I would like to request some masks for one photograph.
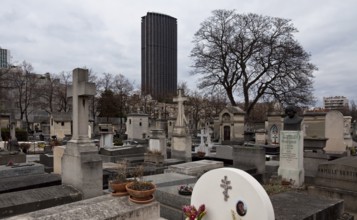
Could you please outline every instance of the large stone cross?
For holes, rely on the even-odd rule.
[[[183,102],[188,100],[188,98],[182,96],[182,89],[179,89],[178,92],[178,97],[173,99],[174,102],[178,102],[178,111],[176,123],[175,125],[178,126],[185,126],[187,122],[187,121],[184,114],[184,107]]]
[[[68,88],[67,97],[73,97],[73,104],[72,108],[73,114],[73,127],[72,140],[80,140],[89,139],[88,134],[89,109],[89,97],[95,95],[96,89],[94,83],[88,83],[88,70],[86,69],[77,68],[73,70],[73,79],[72,86]]]

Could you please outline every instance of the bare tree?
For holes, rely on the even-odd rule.
[[[72,81],[72,74],[73,73],[69,72],[62,71],[59,75],[58,77],[60,81],[60,83],[58,87],[57,86],[56,96],[58,97],[56,106],[57,106],[56,112],[69,112],[71,106],[70,102],[67,97],[67,88],[71,85]]]
[[[309,62],[310,56],[295,39],[293,35],[297,30],[288,19],[276,18],[252,14],[238,14],[233,10],[215,10],[211,16],[202,23],[200,29],[195,33],[194,40],[195,45],[191,52],[191,56],[194,60],[194,69],[193,74],[199,74],[203,76],[198,88],[210,88],[223,87],[232,106],[237,106],[237,97],[242,97],[244,108],[248,116],[257,102],[265,96],[274,98],[283,103],[308,104],[313,103],[312,86],[313,71],[317,69],[314,65]]]
[[[31,64],[23,61],[21,65],[13,70],[10,75],[10,79],[14,92],[14,96],[16,108],[19,110],[21,122],[24,118],[26,120],[27,128],[29,128],[29,121],[28,117],[31,112],[36,108],[36,101],[38,101],[38,96],[36,88],[39,78],[36,74],[33,73],[33,68]]]
[[[45,110],[47,113],[51,114],[56,111],[57,111],[56,106],[59,106],[59,97],[57,93],[60,89],[58,88],[61,86],[59,76],[54,74],[48,73],[46,73],[44,77],[41,78],[42,83],[39,84],[39,88],[38,95],[39,93],[40,103],[41,109]]]

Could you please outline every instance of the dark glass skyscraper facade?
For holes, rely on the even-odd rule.
[[[176,95],[177,89],[177,19],[167,15],[156,13],[148,12],[146,16],[143,16],[141,25],[142,51],[141,84],[142,94],[146,95],[150,94],[152,98],[160,101],[161,100],[169,99]]]

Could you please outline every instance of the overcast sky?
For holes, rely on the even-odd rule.
[[[70,71],[77,67],[85,67],[90,68],[99,75],[104,72],[113,74],[120,73],[139,86],[141,82],[141,17],[145,16],[147,12],[158,12],[177,18],[178,30],[178,81],[187,81],[191,89],[195,89],[195,78],[189,74],[192,63],[189,57],[190,52],[193,47],[192,41],[194,33],[199,29],[200,23],[210,16],[215,9],[234,9],[239,13],[253,13],[290,19],[299,32],[295,36],[307,52],[311,53],[311,61],[320,69],[314,73],[314,93],[321,103],[322,97],[327,96],[345,96],[350,100],[356,100],[357,86],[357,0],[212,0],[60,0],[56,1],[42,0],[1,0],[0,7],[0,47],[11,50],[12,62],[20,62],[24,60],[32,64],[36,73],[58,73],[62,71]]]

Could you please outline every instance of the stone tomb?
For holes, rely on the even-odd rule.
[[[179,164],[174,165],[170,165],[166,171],[165,169],[165,173],[167,173],[171,172],[184,174],[194,176],[199,176],[208,171],[213,169],[222,168],[224,164],[220,161],[204,160],[200,160],[198,161],[190,162]]]
[[[261,174],[265,173],[265,160],[266,162],[265,153],[265,148],[258,146],[233,146],[233,167],[244,170],[253,168],[254,170],[255,168],[257,173]]]
[[[264,188],[249,174],[241,170],[233,168],[221,168],[219,169],[211,170],[199,178],[194,187],[191,199],[191,205],[193,205],[197,208],[204,203],[207,213],[204,218],[206,220],[231,219],[235,215],[235,219],[266,220],[274,220],[275,218],[273,206]]]
[[[303,150],[303,138],[302,131],[281,131],[280,136],[280,165],[278,171],[278,175],[282,177],[283,180],[291,182],[295,186],[300,186],[304,183]]]
[[[356,213],[357,211],[357,157],[346,157],[322,163],[318,167],[317,175],[315,179],[315,187],[310,187],[308,190],[319,195],[324,195],[329,197],[336,198],[344,199],[345,203],[345,208]]]

